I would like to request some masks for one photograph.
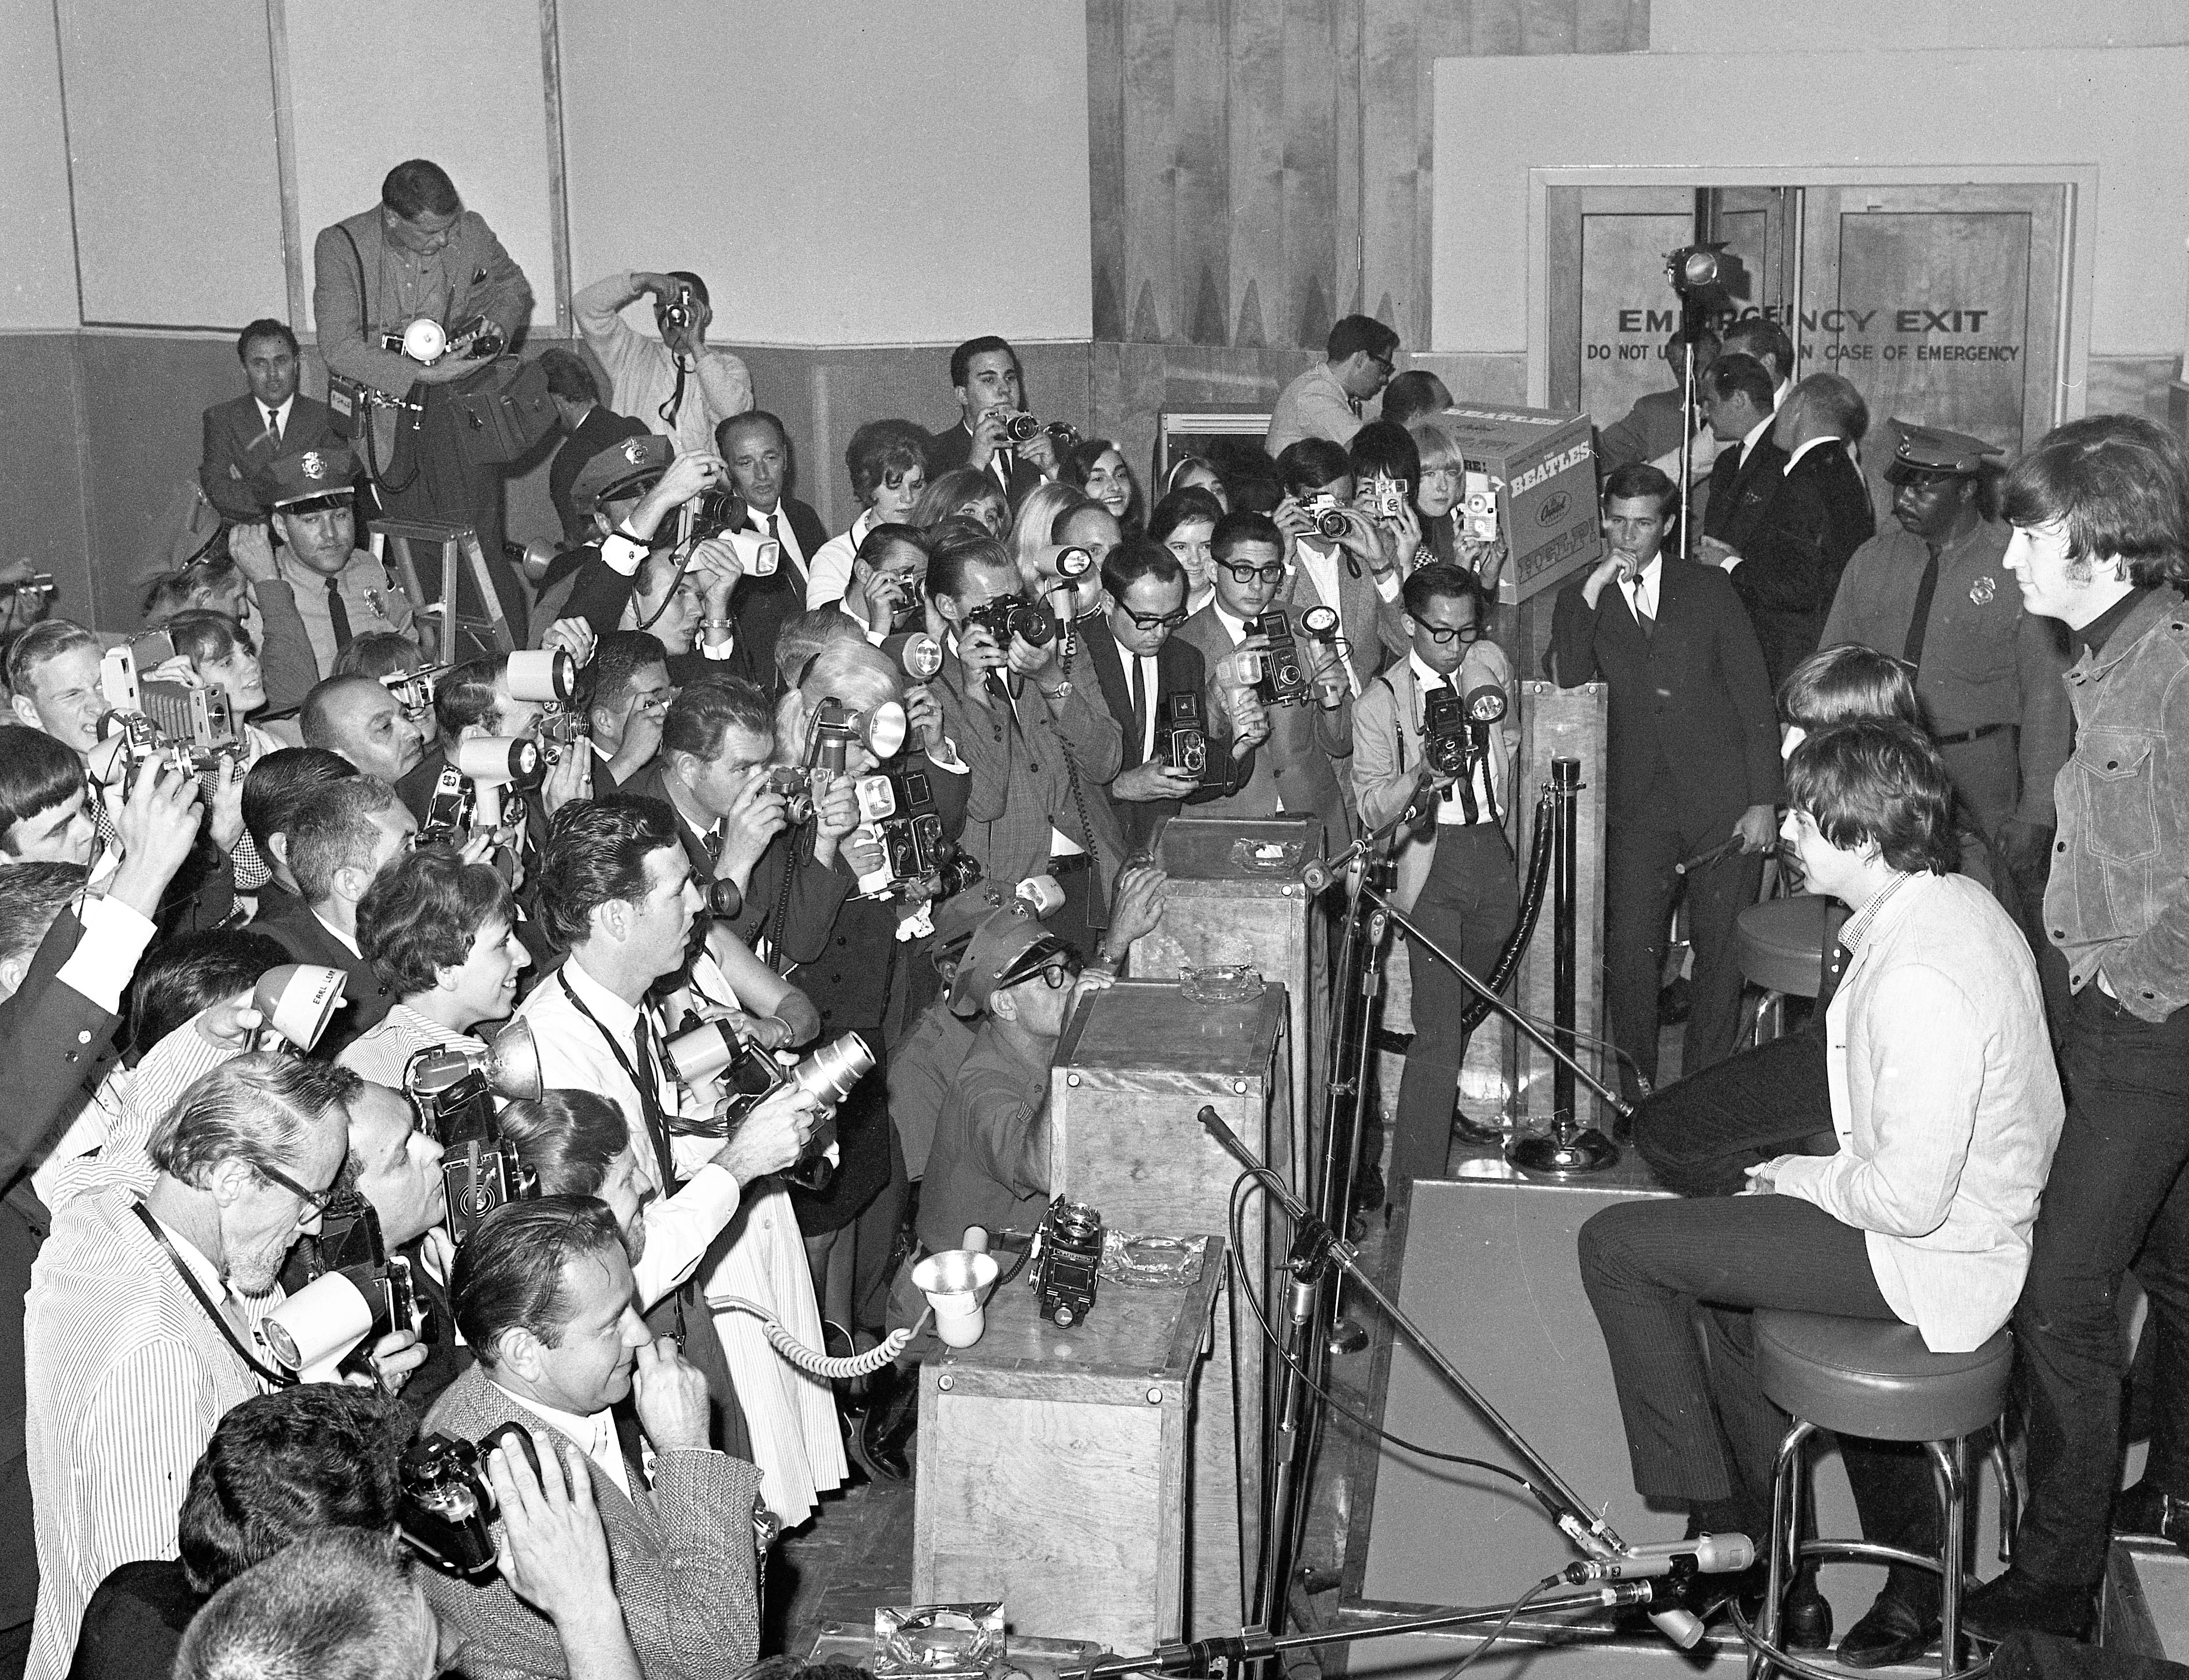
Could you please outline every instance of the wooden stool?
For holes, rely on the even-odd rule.
[[[1775,1667],[1824,1680],[1847,1672],[1786,1655],[1777,1649],[1784,1593],[1802,1557],[1896,1563],[1937,1572],[1942,1578],[1940,1672],[1946,1680],[1979,1672],[1957,1667],[1966,1541],[1967,1439],[2000,1421],[2012,1364],[2012,1338],[2004,1328],[1971,1353],[1931,1354],[1915,1327],[1896,1322],[1760,1309],[1754,1315],[1756,1370],[1764,1393],[1795,1420],[1777,1452],[1767,1587],[1756,1649],[1750,1657],[1750,1680],[1765,1680]],[[1844,1436],[1924,1444],[1932,1462],[1943,1519],[1941,1547],[1935,1558],[1861,1539],[1800,1541],[1802,1445],[1819,1428]],[[2011,1484],[2002,1481],[2002,1527],[2013,1521]]]
[[[444,665],[513,651],[515,643],[475,529],[467,523],[383,518],[372,523],[373,535],[385,539],[403,586],[410,597],[417,617],[438,619],[438,648],[427,651],[429,659]],[[440,599],[429,602],[422,589],[410,546],[419,540],[440,548]],[[460,552],[465,559],[482,611],[467,613],[461,605],[461,571],[456,564]]]
[[[1738,1043],[1762,1042],[1766,1021],[1771,1022],[1770,1038],[1783,1036],[1786,997],[1817,998],[1823,988],[1824,964],[1847,913],[1835,900],[1819,895],[1803,895],[1762,902],[1742,909],[1736,919],[1736,957],[1745,982],[1762,992]]]

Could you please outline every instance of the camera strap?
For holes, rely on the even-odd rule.
[[[134,1204],[132,1210],[164,1251],[178,1276],[235,1352],[260,1380],[279,1388],[296,1385],[299,1380],[297,1376],[270,1368],[261,1363],[240,1338],[234,1324],[206,1292],[156,1219],[141,1202]]]
[[[642,1106],[642,1119],[652,1140],[663,1196],[673,1194],[678,1184],[669,1138],[670,1119],[661,1103],[658,1080],[642,1074],[617,1039],[571,987],[564,972],[558,970],[556,980],[574,1007],[597,1029],[622,1072],[630,1078]],[[642,1004],[638,1017],[641,1031],[648,1027],[646,1010]]]

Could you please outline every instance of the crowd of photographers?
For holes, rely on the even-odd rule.
[[[320,236],[318,316],[336,410],[300,394],[294,337],[269,320],[240,336],[247,394],[205,416],[208,535],[147,588],[147,633],[106,636],[18,602],[3,666],[14,722],[0,729],[0,1516],[21,1537],[0,1564],[0,1677],[298,1672],[421,1674],[624,1676],[740,1670],[756,1660],[767,1545],[852,1474],[909,1474],[909,1359],[845,1395],[784,1348],[843,1355],[914,1326],[912,1264],[981,1228],[1032,1230],[1049,1202],[1047,1078],[1077,1003],[1119,976],[1165,914],[1159,836],[1175,815],[1307,817],[1334,855],[1366,831],[1399,831],[1397,902],[1444,947],[1487,969],[1515,926],[1516,671],[1492,608],[1506,554],[1474,506],[1434,378],[1393,373],[1389,330],[1351,316],[1279,405],[1270,452],[1179,461],[1151,500],[1114,444],[1038,418],[1010,343],[976,337],[948,357],[954,421],[868,420],[845,455],[860,511],[834,535],[795,495],[794,444],[737,358],[707,342],[709,289],[692,273],[611,274],[579,296],[585,345],[505,369],[529,294],[523,275],[438,167],[414,161],[389,173],[380,204]],[[1745,855],[1772,845],[1780,760],[1753,594],[1785,548],[1762,532],[1666,569],[1671,479],[1627,464],[1605,486],[1610,554],[1558,602],[1555,676],[1612,685],[1611,781],[1659,800],[1613,820]],[[1389,1160],[1405,1179],[1444,1170],[1468,1028],[1452,976],[1414,948],[1414,1026]],[[503,377],[541,380],[563,437],[550,474],[564,540],[529,557],[501,544],[492,436]],[[1838,383],[1773,390],[1768,360],[1730,355],[1717,375],[1718,540],[1777,404],[1798,462],[1843,408]],[[419,598],[359,519],[421,518],[475,529],[509,642]],[[1614,919],[1638,906],[1632,1000],[1614,991],[1614,1027],[1634,1069],[1652,1070],[1664,902],[1614,869]],[[1679,748],[1626,766],[1644,674],[1690,640],[1712,639]],[[1922,492],[1976,473],[1902,448]],[[1674,785],[1717,742],[1728,764],[1688,799]],[[1700,994],[1689,1068],[1715,1056]],[[1374,1137],[1356,1202],[1381,1202]],[[650,297],[658,337],[623,322]]]

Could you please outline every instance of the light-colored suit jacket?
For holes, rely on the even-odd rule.
[[[1777,1190],[1807,1199],[1866,1234],[1870,1264],[1886,1300],[1935,1353],[1966,1352],[1979,1346],[2009,1321],[2026,1276],[2036,1210],[2065,1115],[2033,961],[2025,939],[1987,890],[1966,876],[1912,876],[1881,908],[1855,951],[1827,1012],[1830,1091],[1839,1151],[1830,1157],[1790,1156],[1772,1162]]]
[[[615,1587],[631,1638],[646,1680],[697,1680],[741,1672],[756,1660],[759,1627],[757,1560],[753,1519],[761,1476],[753,1465],[715,1451],[676,1451],[659,1454],[651,1491],[635,1486],[629,1497],[597,1467],[590,1468],[596,1501],[607,1536]],[[475,1680],[563,1680],[568,1672],[560,1644],[548,1621],[520,1601],[498,1577],[484,1587],[421,1570],[433,1606],[467,1639],[465,1672]],[[474,1440],[505,1422],[523,1423],[541,1444],[568,1440],[495,1386],[476,1366],[445,1389],[427,1416],[425,1428]]]
[[[1355,709],[1353,772],[1355,799],[1363,828],[1372,832],[1404,811],[1421,778],[1423,701],[1411,659],[1396,660],[1367,686]],[[1456,676],[1462,694],[1485,684],[1495,684],[1507,692],[1507,717],[1495,727],[1490,764],[1492,784],[1509,839],[1516,839],[1511,782],[1519,731],[1511,662],[1496,643],[1485,640],[1472,646]],[[1423,823],[1402,844],[1397,857],[1396,902],[1402,912],[1411,910],[1430,873],[1440,829],[1433,819]]]
[[[1338,600],[1325,600],[1309,567],[1296,559],[1288,601],[1298,614],[1321,604],[1338,610],[1348,639],[1347,657],[1363,689],[1389,657],[1404,659],[1410,647],[1400,602],[1384,600],[1372,573],[1364,564],[1360,578],[1352,577],[1344,553],[1335,556]]]

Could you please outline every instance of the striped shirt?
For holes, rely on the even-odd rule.
[[[190,1475],[222,1415],[262,1389],[187,1287],[167,1255],[131,1211],[136,1198],[118,1187],[79,1196],[59,1209],[33,1270],[25,1307],[27,1452],[40,1581],[33,1642],[26,1672],[31,1680],[59,1680],[69,1672],[85,1606],[99,1581],[122,1563],[178,1556],[177,1520]],[[245,1322],[254,1326],[283,1298],[278,1288],[261,1298],[235,1298]],[[195,1253],[177,1236],[178,1253]]]

